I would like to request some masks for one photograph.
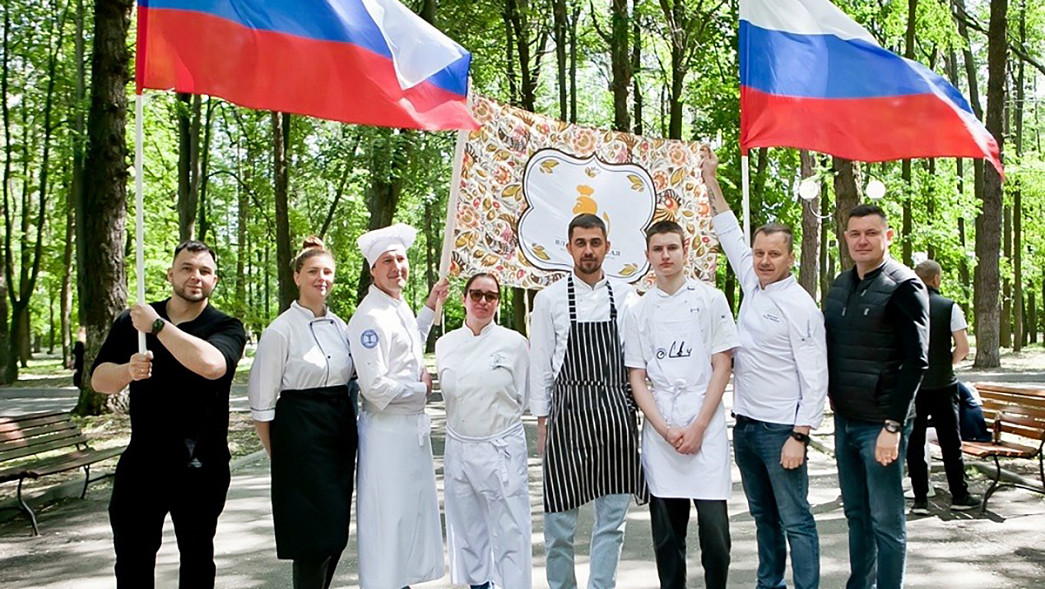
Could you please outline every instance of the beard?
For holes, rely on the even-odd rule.
[[[213,290],[213,286],[208,288],[207,283],[201,283],[198,294],[193,292],[192,292],[183,285],[177,286],[178,285],[173,286],[174,294],[187,301],[193,303],[202,301],[208,299]]]

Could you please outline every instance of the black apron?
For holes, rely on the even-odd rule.
[[[271,463],[271,494],[278,559],[292,559],[340,554],[347,545],[357,445],[356,413],[348,395],[348,384],[309,389],[281,391],[270,430],[272,456]]]
[[[617,312],[612,289],[609,285],[610,320],[601,322],[577,322],[574,279],[571,274],[567,279],[570,328],[563,364],[555,381],[549,418],[546,450],[543,463],[545,511],[551,513],[571,510],[600,497],[612,494],[632,494],[642,503],[648,495],[640,460],[636,409],[629,385],[617,323]]]

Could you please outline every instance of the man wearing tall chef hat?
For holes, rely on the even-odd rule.
[[[357,242],[370,267],[373,283],[348,324],[348,336],[356,366],[363,407],[358,421],[359,443],[357,478],[357,505],[360,585],[365,589],[395,589],[440,578],[444,575],[441,526],[430,437],[430,421],[423,408],[432,389],[432,379],[423,366],[424,345],[435,315],[434,309],[448,294],[447,280],[440,280],[433,288],[417,318],[401,295],[409,277],[408,249],[415,240],[417,230],[402,223],[363,234]]]

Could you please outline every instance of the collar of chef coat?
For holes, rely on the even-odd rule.
[[[393,297],[375,285],[371,284],[368,291],[368,294],[373,296],[379,300],[391,306],[398,307],[406,305],[406,301],[402,298],[402,294],[398,299]]]
[[[783,291],[789,288],[797,282],[793,274],[788,274],[784,279],[777,281],[765,286],[764,288],[759,284],[759,288],[765,292],[770,293]]]
[[[466,322],[463,326],[465,334],[471,338],[479,338],[490,333],[494,329],[497,324],[495,320],[491,320],[487,325],[482,328],[479,334],[475,334]]]
[[[316,316],[312,310],[301,305],[296,300],[291,302],[291,307],[304,315],[309,321],[313,321],[317,319],[329,319],[330,314],[328,308],[324,307],[325,314],[321,316]]]
[[[574,281],[574,289],[583,290],[588,292],[592,292],[600,288],[606,287],[608,284],[608,276],[604,271],[601,279],[595,283],[595,285],[591,286],[577,275],[575,271],[571,271]],[[615,297],[616,299],[616,292]]]

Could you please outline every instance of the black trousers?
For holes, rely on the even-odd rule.
[[[116,559],[115,571],[118,589],[147,589],[155,587],[155,568],[156,554],[161,544],[164,521],[169,512],[172,518],[180,556],[179,589],[208,589],[214,587],[215,573],[213,541],[218,518],[224,507],[230,482],[228,463],[195,468],[161,465],[148,457],[136,458],[125,453],[117,466],[109,509],[110,522],[113,530]]]
[[[661,589],[684,589],[686,585],[686,537],[690,512],[689,499],[651,497],[650,507],[654,547]],[[726,589],[731,545],[727,504],[725,500],[694,500],[698,518],[698,535],[706,589]]]
[[[297,558],[293,560],[293,589],[328,589],[331,585],[334,574],[341,555],[341,550],[335,554],[321,558]]]
[[[931,389],[919,390],[915,402],[916,417],[907,450],[907,466],[916,502],[927,500],[929,476],[928,467],[925,461],[924,452],[926,437],[927,421],[931,417],[935,428],[941,449],[950,492],[954,499],[962,499],[969,494],[965,476],[958,417],[958,386],[955,385],[941,389]]]

